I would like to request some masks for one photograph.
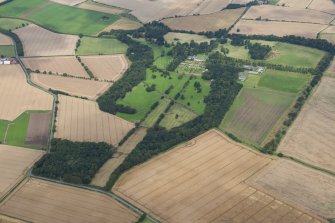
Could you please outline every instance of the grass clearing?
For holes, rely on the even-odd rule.
[[[200,35],[196,34],[181,33],[169,32],[164,37],[165,40],[169,43],[178,42],[185,43],[190,42],[193,40],[196,42],[207,42],[211,40],[209,39],[205,36]]]
[[[0,45],[0,56],[9,57],[14,57],[16,55],[14,46],[12,45]]]
[[[164,127],[167,129],[171,129],[175,127],[177,127],[190,121],[197,117],[197,114],[196,114],[189,109],[187,108],[183,105],[178,104],[174,104],[165,115],[164,119],[160,122],[160,126]]]
[[[287,92],[292,93],[297,93],[302,90],[307,83],[311,78],[312,77],[308,74],[304,74],[291,72],[274,70],[269,70],[268,68],[263,74],[258,84],[259,87],[263,87],[275,90]]]
[[[142,124],[142,126],[150,128],[149,127],[155,126],[154,125],[160,116],[168,106],[170,102],[170,100],[165,98],[159,101],[159,105],[152,111],[144,121]]]
[[[247,80],[246,80],[243,82],[239,81],[239,83],[243,84],[243,86],[251,88],[255,88],[258,87],[258,84],[262,76],[260,75],[249,74],[241,73],[242,74],[240,75],[247,76]]]
[[[87,37],[83,37],[82,39],[81,37],[81,42],[80,46],[77,51],[76,54],[81,56],[86,55],[102,55],[100,54],[106,55],[121,54],[125,54],[128,48],[126,44],[122,43],[118,40],[113,38],[103,38]]]
[[[168,66],[173,59],[171,56],[162,56],[164,57],[159,57],[154,61],[154,65],[158,67],[160,69],[167,69]]]

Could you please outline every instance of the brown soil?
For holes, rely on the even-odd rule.
[[[49,113],[30,113],[30,117],[29,122],[27,133],[25,141],[25,144],[43,147],[47,147],[49,138],[51,119],[51,112],[47,112]]]
[[[7,36],[1,33],[0,34],[0,45],[13,45],[13,43],[10,37]]]

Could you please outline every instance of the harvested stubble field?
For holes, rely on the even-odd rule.
[[[125,143],[117,148],[117,151],[113,158],[107,161],[98,171],[90,184],[97,186],[103,187],[105,186],[114,170],[120,165],[121,165],[128,155],[136,146],[139,143],[143,140],[147,133],[147,129],[142,127],[138,129],[137,129],[135,133],[130,136]]]
[[[243,19],[250,19],[255,20],[259,18],[263,20],[269,19],[270,20],[282,21],[295,22],[305,22],[310,23],[329,24],[334,18],[334,16],[329,14],[313,10],[295,8],[291,8],[271,5],[263,5],[261,6],[255,6],[251,7],[243,17]]]
[[[249,88],[243,88],[230,109],[220,126],[220,129],[228,132],[249,143],[254,144],[261,145],[276,124],[287,111],[289,107],[293,102],[295,95],[293,94],[283,93],[270,90]]]
[[[42,223],[46,222],[51,223],[58,223],[69,222],[80,223],[84,222],[93,223],[97,222],[102,223],[108,222],[129,223],[133,223],[137,221],[138,217],[137,215],[108,196],[100,193],[45,181],[31,179],[21,187],[7,199],[2,204],[0,207],[0,213],[10,216],[17,217],[26,221],[37,223]]]
[[[319,38],[324,39],[334,44],[335,44],[335,25],[332,25],[330,26],[326,29],[320,33]]]
[[[246,184],[246,180],[271,163],[271,159],[251,151],[230,141],[219,132],[212,130],[190,141],[131,170],[121,177],[113,189],[115,193],[135,204],[150,214],[154,215],[163,222],[265,222],[304,222],[307,218],[311,222],[323,222],[322,220],[285,203]]]
[[[0,215],[0,223],[26,223],[26,222],[16,219],[14,219],[14,218],[2,215]]]
[[[140,22],[135,21],[131,19],[125,18],[123,17],[115,22],[111,25],[106,28],[105,31],[116,30],[135,30],[143,26],[142,25]]]
[[[173,0],[161,0],[157,1],[139,0],[134,0],[129,2],[122,0],[96,0],[98,2],[131,10],[133,15],[143,22],[149,22],[155,20],[159,20],[163,18],[173,17],[177,15],[182,16],[197,14],[209,14],[220,11],[227,6],[230,2],[230,0],[204,0],[199,2],[198,0],[185,1]]]
[[[311,9],[320,11],[329,13],[335,15],[335,3],[331,0],[313,0],[309,6],[308,8]]]
[[[96,102],[60,95],[59,100],[56,124],[56,138],[68,139],[72,141],[87,142],[105,142],[113,145],[117,145],[131,129],[135,127],[133,124],[115,116],[101,111],[100,110]]]
[[[281,36],[290,35],[303,36],[309,38],[316,38],[318,33],[323,30],[327,27],[327,25],[313,24],[309,23],[291,22],[269,21],[245,20],[240,20],[234,27],[230,32],[233,33],[238,33],[248,35],[272,35]]]
[[[8,65],[6,66],[0,66],[0,104],[5,106],[0,106],[0,119],[12,121],[16,118],[21,114],[27,110],[51,110],[53,102],[53,97],[47,93],[40,90],[31,86],[26,82],[26,78],[24,73],[20,66],[21,65]]]
[[[33,73],[31,76],[31,80],[37,85],[42,87],[47,90],[51,89],[61,91],[72,95],[81,97],[85,97],[92,100],[96,99],[108,89],[111,85],[111,83],[92,80],[81,79],[77,78],[67,77],[54,75],[40,74]]]
[[[85,56],[81,57],[82,62],[91,70],[95,77],[101,80],[113,81],[117,81],[120,77],[121,78],[124,73],[128,68],[128,64],[127,60],[124,55],[108,55],[104,56]]]
[[[335,79],[335,61],[334,59],[326,72],[327,75],[331,77],[334,77]]]
[[[43,113],[30,113],[29,122],[25,139],[25,144],[30,145],[47,148],[48,144],[49,136],[51,124],[51,112],[45,112]]]
[[[335,218],[335,178],[331,176],[288,160],[279,160],[281,161],[274,162],[264,169],[248,182],[253,186],[274,196],[280,197],[284,200],[310,210],[320,216],[331,219],[331,218]]]
[[[297,119],[289,130],[279,147],[279,151],[287,155],[297,158],[306,162],[335,172],[335,165],[334,161],[335,157],[334,151],[335,139],[335,120],[334,116],[335,108],[335,79],[330,77],[324,77],[316,91],[306,104]]]
[[[0,45],[13,45],[13,43],[10,37],[7,36],[1,33],[0,34]]]
[[[283,5],[287,7],[299,8],[303,8],[303,9],[308,7],[308,5],[314,0],[280,0],[277,5],[281,5],[281,6]]]
[[[0,145],[0,177],[1,175],[0,182],[0,198],[5,195],[5,193],[9,190],[21,179],[23,179],[24,175],[28,170],[44,153],[43,151],[23,148],[4,145]]]
[[[61,34],[54,33],[36,25],[30,23],[30,25],[14,30],[14,32],[18,35],[21,40],[23,44],[24,52],[25,56],[29,57],[32,56],[44,56],[67,55],[74,55],[75,51],[76,43],[79,38],[78,36]]]
[[[35,71],[39,70],[41,73],[46,72],[48,73],[51,72],[54,74],[58,74],[62,75],[66,73],[67,75],[79,77],[89,78],[88,74],[78,61],[75,56],[59,56],[57,57],[40,57],[22,58],[22,60],[25,66],[29,69],[33,71]]]
[[[217,30],[226,28],[227,29],[234,24],[244,11],[244,8],[238,8],[240,9],[225,10],[211,14],[206,15],[192,16],[181,17],[164,19],[162,22],[169,27],[174,30],[186,30],[196,32],[217,31]]]
[[[72,6],[79,4],[87,0],[52,0],[50,1],[55,2],[61,4]]]

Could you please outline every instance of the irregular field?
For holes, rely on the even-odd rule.
[[[90,69],[95,77],[101,80],[113,81],[114,82],[121,78],[122,76],[128,68],[128,64],[127,60],[124,55],[111,55],[109,56],[85,56],[81,57],[81,61]]]
[[[311,9],[320,11],[330,13],[334,15],[335,15],[335,3],[331,0],[313,0],[309,6],[308,8]]]
[[[220,129],[228,132],[249,143],[254,144],[261,145],[265,138],[269,134],[276,124],[287,111],[289,107],[293,102],[295,95],[293,94],[282,93],[278,92],[261,89],[247,88],[243,88],[230,109],[220,126]]]
[[[0,45],[13,45],[12,39],[9,37],[1,33],[0,34]]]
[[[25,222],[20,220],[9,217],[8,216],[0,215],[0,222],[3,223],[25,223]]]
[[[225,10],[211,14],[198,16],[188,16],[184,17],[170,18],[162,20],[163,23],[169,27],[174,30],[184,30],[196,32],[216,31],[220,29],[226,29],[233,25],[245,10],[243,7],[239,9]]]
[[[100,55],[125,54],[127,51],[127,45],[121,42],[116,39],[110,38],[102,38],[88,37],[85,37],[81,38],[81,43],[76,53],[76,54],[81,56],[88,55]]]
[[[263,20],[269,19],[270,20],[284,21],[295,22],[305,22],[310,23],[329,24],[334,18],[334,16],[329,14],[317,11],[296,8],[292,8],[270,5],[262,5],[260,6],[255,6],[251,7],[243,17],[243,19],[250,19],[254,20],[260,18]]]
[[[207,42],[210,40],[205,36],[204,36],[196,34],[180,33],[170,32],[164,36],[164,38],[168,43],[179,42],[184,43],[188,42],[188,43],[192,41],[193,40],[196,42]]]
[[[271,194],[273,196],[277,196],[283,199],[299,206],[302,206],[317,214],[326,218],[335,218],[335,178],[329,175],[322,173],[319,171],[308,168],[294,162],[285,160],[282,160],[270,165],[258,174],[256,177],[251,180],[251,184],[256,187]]]
[[[325,39],[330,42],[334,44],[335,44],[335,26],[333,25],[330,26],[319,34],[321,35],[319,36],[321,39]]]
[[[318,33],[327,27],[327,25],[314,24],[306,23],[290,22],[268,21],[244,20],[240,20],[234,27],[230,32],[233,33],[237,33],[249,35],[272,35],[281,36],[290,35],[303,36],[309,38],[316,38]]]
[[[11,18],[0,18],[0,27],[3,29],[10,30],[14,30],[22,27],[23,24],[28,26],[29,22],[24,20]]]
[[[114,14],[121,14],[126,12],[127,11],[119,8],[118,8],[102,4],[97,3],[92,1],[93,0],[88,0],[90,1],[86,1],[79,5],[78,6],[79,8],[91,10],[105,13]]]
[[[314,0],[280,0],[278,3],[278,5],[283,5],[287,7],[298,8],[307,8],[307,6]]]
[[[152,111],[148,114],[147,118],[140,124],[145,127],[150,127],[154,126],[154,125],[157,121],[162,113],[164,113],[165,109],[169,106],[170,100],[165,98],[159,101],[159,105]]]
[[[72,76],[82,77],[85,78],[89,78],[88,74],[87,73],[78,61],[75,56],[61,56],[57,57],[42,57],[22,58],[23,63],[26,67],[33,71],[37,71],[38,69],[42,74],[44,71],[48,73],[51,71],[54,74],[61,74],[59,75],[66,74]]]
[[[171,128],[177,127],[190,121],[197,117],[197,114],[196,114],[184,106],[182,105],[176,104],[174,105],[173,105],[165,115],[164,119],[160,122],[160,126],[164,127],[168,129],[173,129]]]
[[[53,97],[50,95],[40,90],[29,85],[26,81],[25,75],[21,69],[20,65],[10,65],[6,66],[0,66],[0,104],[7,106],[0,106],[0,119],[12,121],[25,111],[28,110],[51,110],[53,102]]]
[[[87,0],[51,0],[51,1],[62,4],[72,6],[79,4]]]
[[[1,175],[0,182],[0,198],[5,195],[5,193],[13,187],[19,180],[23,178],[25,174],[28,170],[44,153],[43,151],[23,148],[4,145],[0,145],[0,177]],[[1,217],[0,220],[1,223]]]
[[[146,212],[155,216],[163,222],[291,222],[306,222],[305,219],[309,219],[313,222],[323,222],[318,218],[303,212],[256,189],[243,182],[271,163],[270,159],[244,148],[229,141],[221,134],[214,130],[204,134],[141,165],[134,168],[122,176],[113,188],[115,193],[135,204]]]
[[[42,147],[47,147],[48,143],[50,130],[51,122],[51,112],[46,112],[48,113],[32,113],[30,114],[29,123],[25,140],[25,144],[37,146]]]
[[[147,129],[145,128],[140,128],[135,131],[136,132],[129,137],[125,143],[117,148],[117,152],[114,154],[113,158],[107,161],[98,171],[90,184],[97,186],[104,187],[108,181],[111,175],[118,166],[122,164],[125,159],[128,155],[137,145],[139,143],[143,140],[147,133]]]
[[[209,14],[220,11],[227,6],[230,2],[230,0],[207,0],[200,2],[197,0],[184,1],[172,0],[161,0],[157,1],[137,0],[130,1],[130,2],[122,0],[97,0],[97,2],[128,9],[132,11],[131,13],[140,20],[145,23],[155,20],[159,20],[163,18],[173,17],[176,15],[183,16],[197,14]]]
[[[30,116],[30,112],[24,112],[12,122],[8,123],[5,134],[4,144],[16,146],[26,147],[25,141],[27,133],[29,122]]]
[[[56,124],[56,137],[73,141],[86,142],[105,142],[116,146],[133,127],[135,125],[113,115],[100,111],[96,102],[60,95],[59,100]]]
[[[335,139],[334,137],[335,133],[335,120],[334,116],[335,108],[335,79],[328,77],[324,77],[316,91],[306,104],[297,119],[289,130],[279,147],[279,151],[287,155],[289,155],[309,163],[335,172],[335,165],[334,161],[335,157],[334,151]]]
[[[38,223],[46,222],[53,223],[72,222],[76,223],[83,222],[111,222],[111,219],[116,222],[123,223],[134,223],[138,219],[137,215],[108,196],[100,193],[45,181],[31,179],[21,187],[0,206],[0,212],[7,215],[17,217],[26,221]]]
[[[34,56],[45,56],[66,55],[74,55],[75,51],[76,43],[79,37],[72,35],[67,35],[54,33],[40,27],[36,25],[31,24],[13,31],[19,36],[23,44],[24,51],[25,57]]]
[[[61,91],[75,96],[84,97],[94,100],[104,93],[111,85],[110,83],[106,82],[102,82],[93,80],[89,80],[76,78],[66,77],[54,75],[37,74],[33,73],[31,76],[31,80],[37,85],[42,87],[47,90],[51,89]]]
[[[105,29],[106,31],[115,30],[135,30],[143,26],[142,25],[142,24],[136,21],[126,18],[123,17],[115,22],[111,25],[109,26]]]

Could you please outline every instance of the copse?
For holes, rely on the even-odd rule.
[[[272,49],[271,47],[267,45],[263,45],[259,43],[251,44],[253,43],[249,43],[248,42],[247,47],[249,50],[249,52],[251,59],[258,60],[263,60],[268,56]]]

